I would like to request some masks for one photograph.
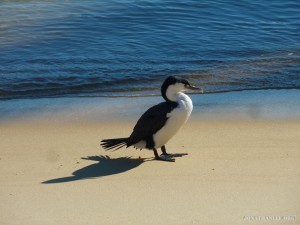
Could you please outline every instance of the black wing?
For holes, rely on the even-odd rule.
[[[173,109],[177,107],[179,103],[173,102],[163,102],[159,104],[152,107],[145,112],[140,118],[134,128],[132,133],[129,138],[129,145],[132,145],[142,140],[147,140],[152,137],[153,133],[154,134],[164,126],[168,119],[167,114]]]

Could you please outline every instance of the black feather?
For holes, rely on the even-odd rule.
[[[113,150],[111,149],[117,150],[123,147],[128,147],[133,145],[141,141],[146,141],[146,148],[152,149],[155,144],[153,140],[153,135],[158,131],[164,126],[168,119],[167,114],[177,107],[179,103],[172,102],[163,102],[148,109],[140,118],[134,128],[132,133],[129,138],[105,139],[101,141],[101,146],[106,150]]]
[[[170,102],[163,102],[148,109],[140,118],[134,128],[132,133],[129,138],[129,146],[139,142],[140,141],[146,141],[146,147],[149,148],[153,148],[154,146],[153,139],[153,135],[159,131],[166,123],[168,119],[167,114],[172,111],[172,110],[178,106],[178,103],[168,101]]]
[[[101,146],[106,150],[110,150],[116,148],[116,150],[120,148],[128,145],[128,142],[129,138],[118,138],[114,139],[105,139],[101,141]]]

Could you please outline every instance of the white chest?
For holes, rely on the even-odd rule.
[[[155,147],[158,148],[166,144],[178,131],[185,123],[188,119],[192,111],[193,107],[193,105],[191,99],[186,95],[182,93],[179,93],[177,97],[178,107],[176,108],[168,114],[167,115],[168,119],[164,127],[161,129],[155,134],[154,135],[154,139]]]

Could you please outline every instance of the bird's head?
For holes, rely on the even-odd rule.
[[[162,95],[165,100],[168,101],[176,101],[174,97],[180,92],[187,90],[194,90],[203,93],[203,89],[201,88],[196,87],[192,85],[185,79],[181,79],[173,76],[169,76],[164,82],[162,85],[161,90]]]

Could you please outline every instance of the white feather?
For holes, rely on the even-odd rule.
[[[154,133],[154,138],[155,148],[158,148],[166,144],[179,130],[186,122],[191,114],[193,107],[193,105],[191,99],[185,94],[181,92],[177,92],[176,88],[174,88],[174,89],[170,91],[168,89],[167,94],[168,98],[174,100],[176,99],[176,102],[178,102],[178,107],[176,108],[168,114],[167,115],[168,119],[164,127],[159,130],[155,135]]]

